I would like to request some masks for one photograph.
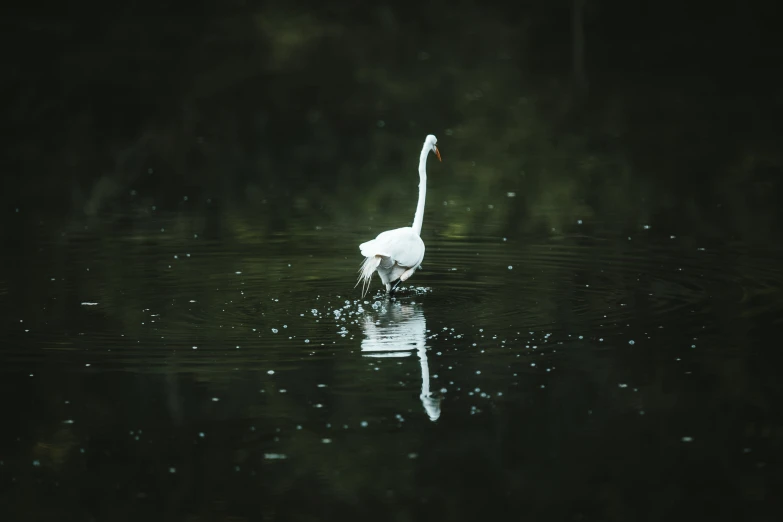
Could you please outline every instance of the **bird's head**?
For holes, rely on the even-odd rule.
[[[429,134],[426,138],[425,143],[429,145],[431,147],[431,151],[436,155],[439,161],[442,161],[440,153],[436,145],[437,143],[437,138],[433,135]]]

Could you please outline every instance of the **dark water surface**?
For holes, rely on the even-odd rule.
[[[3,396],[16,405],[5,413],[0,462],[4,512],[51,520],[63,513],[82,520],[133,520],[144,517],[321,519],[359,514],[382,519],[471,519],[492,511],[579,518],[612,511],[619,518],[666,517],[675,512],[722,516],[713,498],[729,498],[737,513],[768,509],[771,484],[779,478],[780,413],[779,356],[768,338],[781,324],[779,250],[701,240],[640,225],[632,236],[620,236],[599,224],[576,224],[548,237],[443,237],[447,223],[425,220],[426,257],[423,268],[394,302],[377,293],[362,300],[353,285],[359,258],[356,245],[369,233],[326,226],[306,233],[224,241],[182,232],[192,215],[153,212],[126,225],[112,215],[64,229],[59,223],[40,221],[35,255],[4,254],[0,301],[9,330],[1,351]],[[656,499],[640,502],[644,488],[656,488]]]

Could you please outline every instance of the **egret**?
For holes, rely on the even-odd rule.
[[[426,160],[431,151],[442,161],[437,145],[437,138],[433,135],[427,135],[421,151],[418,170],[420,179],[419,186],[419,197],[412,226],[382,232],[374,239],[361,244],[359,248],[365,259],[361,265],[357,285],[362,282],[362,296],[366,295],[373,275],[376,270],[391,297],[399,285],[409,279],[420,266],[425,252],[425,246],[420,236],[423,221],[426,191]]]

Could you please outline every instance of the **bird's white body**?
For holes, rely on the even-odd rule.
[[[405,281],[419,268],[424,257],[425,246],[420,236],[410,226],[382,232],[377,238],[366,242],[360,245],[360,250],[365,259],[363,269],[365,264],[372,269],[369,273],[371,278],[373,271],[377,271],[388,292],[392,282],[398,280]]]
[[[419,199],[413,225],[383,232],[374,239],[361,244],[360,249],[361,253],[365,258],[360,269],[359,282],[363,282],[363,295],[367,292],[373,273],[377,271],[387,291],[393,292],[398,284],[407,280],[420,266],[424,257],[425,247],[420,235],[423,221],[424,207],[426,195],[426,161],[428,154],[432,151],[440,158],[440,154],[436,146],[437,140],[434,135],[427,135],[421,152],[419,167],[420,182],[419,187]]]

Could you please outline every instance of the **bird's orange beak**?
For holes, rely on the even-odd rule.
[[[438,148],[436,147],[434,147],[434,152],[436,155],[439,161],[442,161],[440,153]]]

